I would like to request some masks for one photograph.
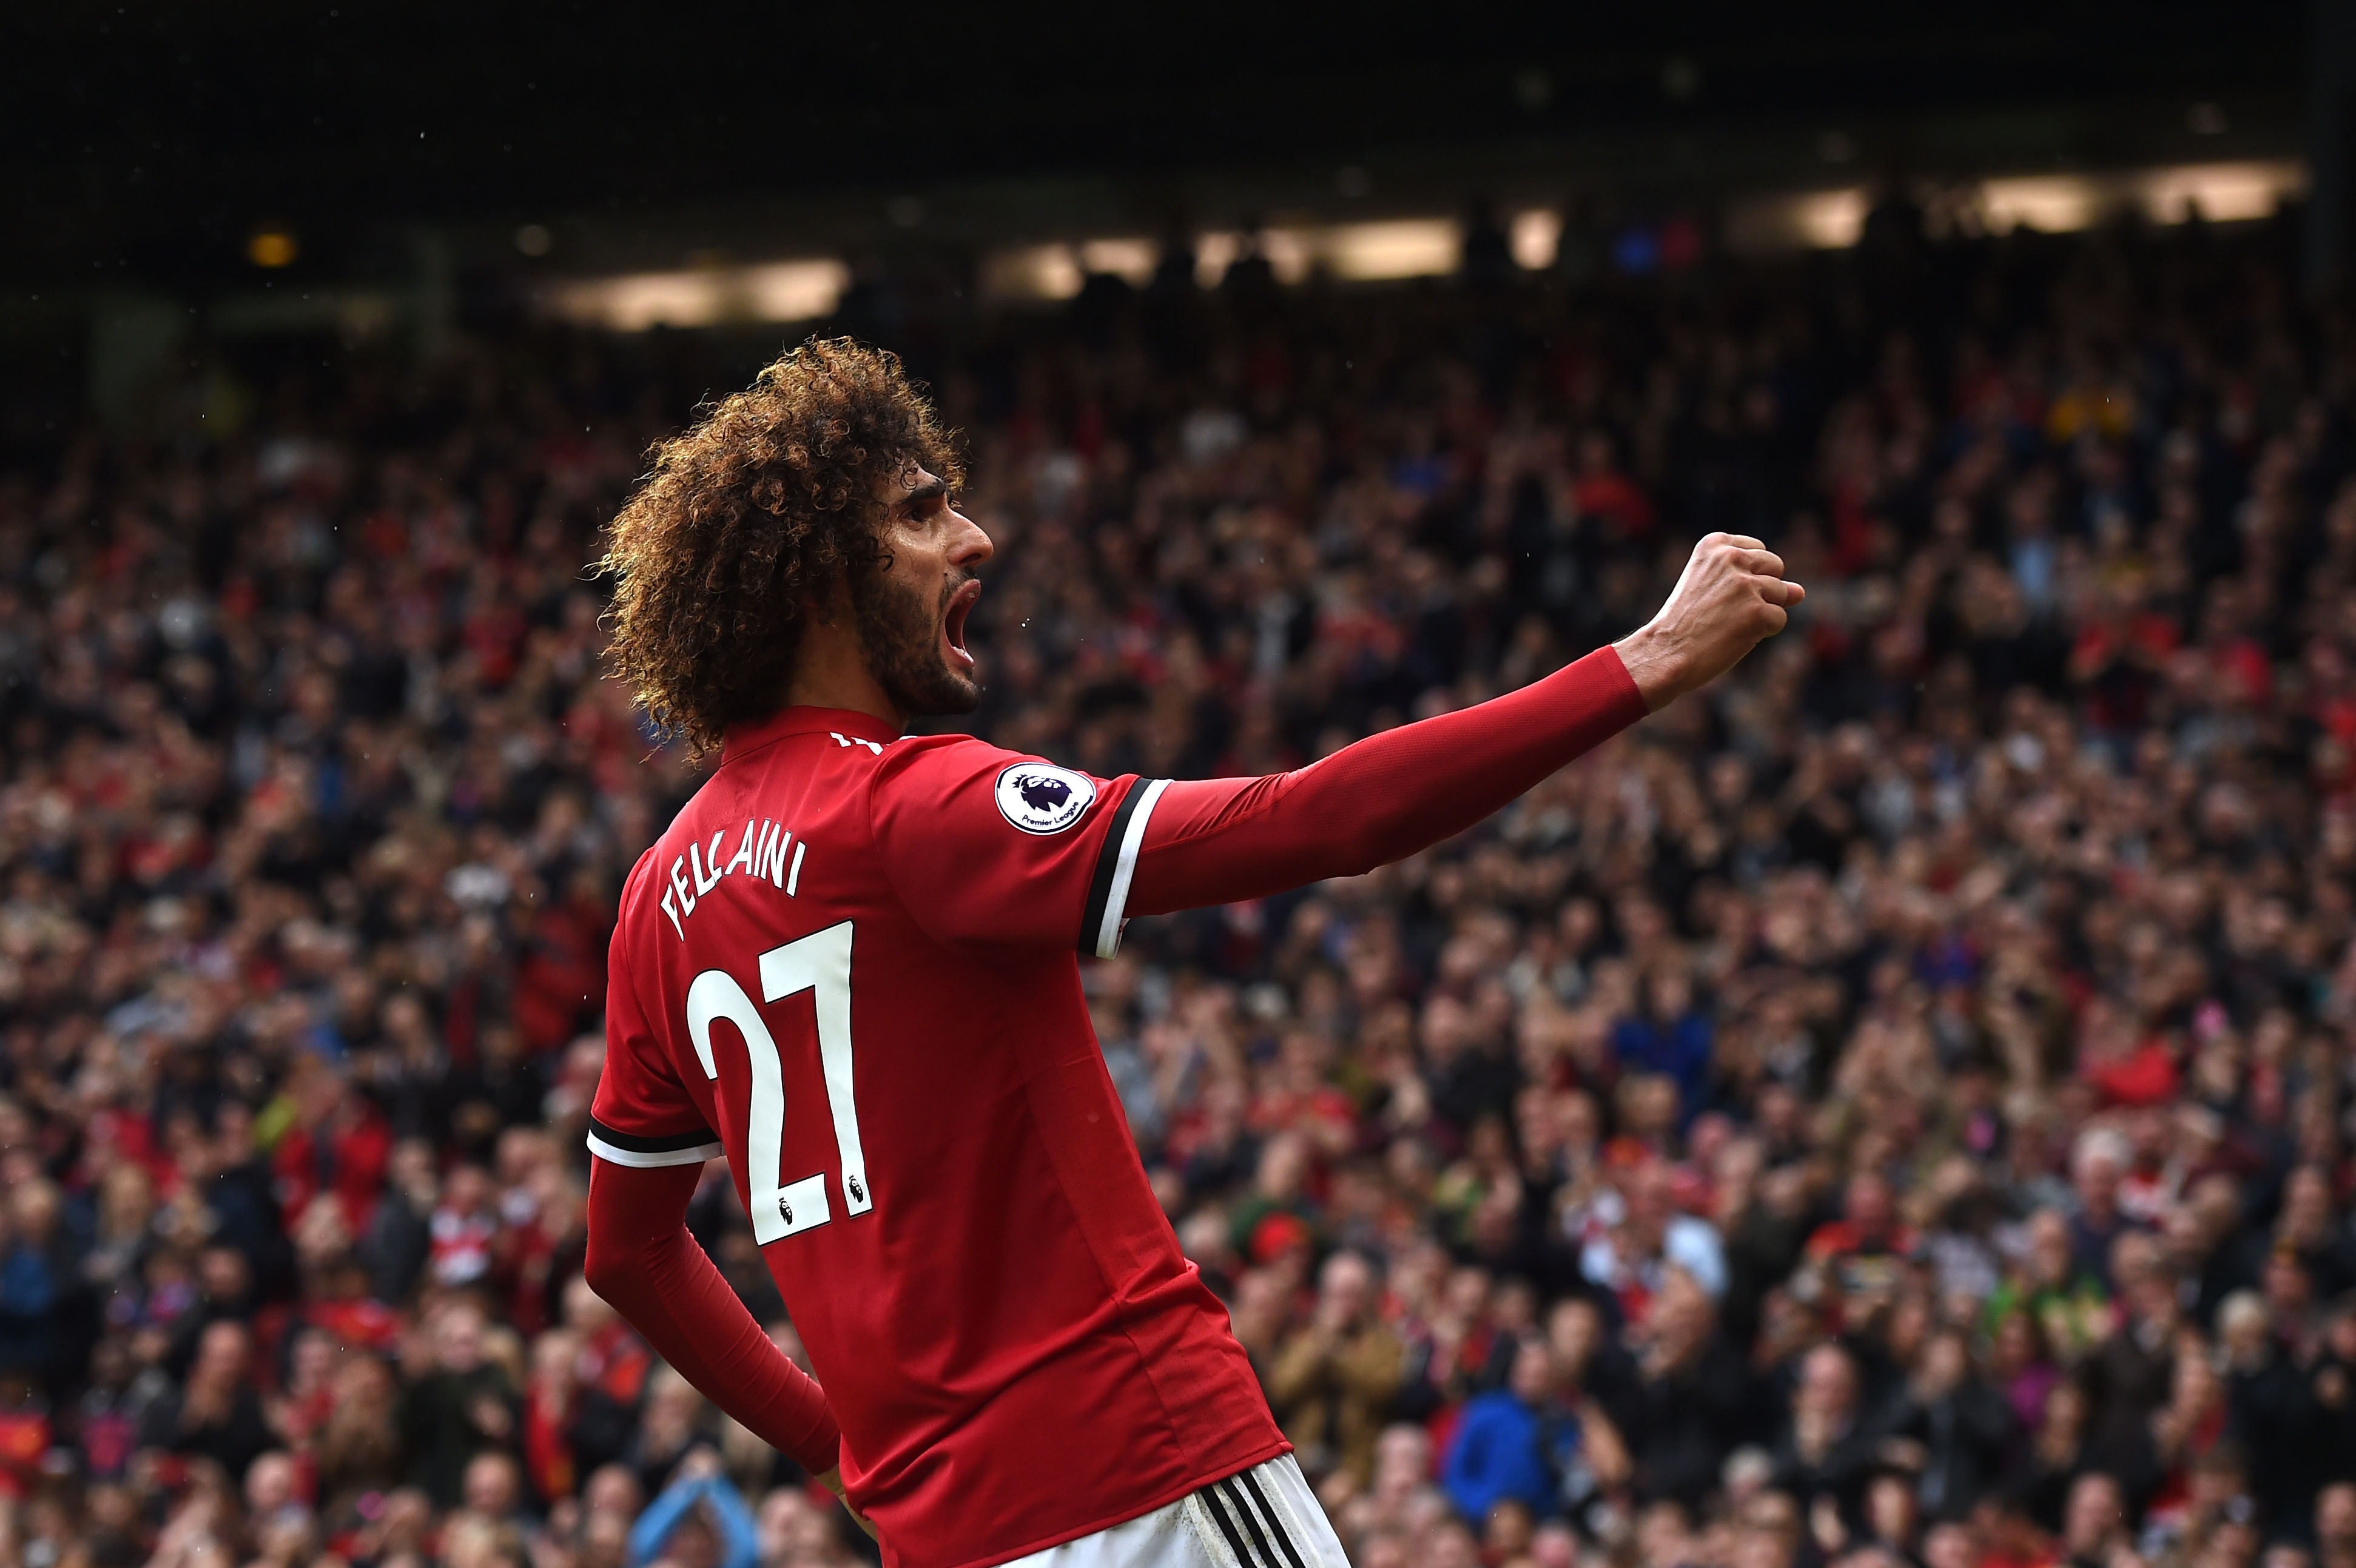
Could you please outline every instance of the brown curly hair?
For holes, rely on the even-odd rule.
[[[883,565],[877,541],[885,510],[877,499],[884,482],[919,464],[957,489],[964,473],[950,435],[894,354],[845,338],[807,340],[764,369],[751,387],[723,399],[691,429],[653,447],[650,471],[614,520],[597,571],[617,579],[609,618],[611,666],[661,730],[684,741],[698,757],[718,747],[728,725],[762,717],[782,703],[809,602],[827,604],[845,574]]]

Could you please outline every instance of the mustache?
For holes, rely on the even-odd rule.
[[[979,583],[981,579],[980,574],[970,567],[955,568],[946,575],[939,597],[939,607],[944,611],[958,591],[969,583]]]

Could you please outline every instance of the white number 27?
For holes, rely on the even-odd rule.
[[[735,1026],[747,1050],[751,1084],[746,1154],[750,1214],[756,1243],[762,1245],[829,1223],[832,1217],[823,1172],[787,1183],[783,1178],[784,1089],[780,1053],[764,1018],[737,980],[723,969],[698,973],[687,993],[687,1014],[692,1042],[708,1079],[718,1076],[711,1038],[713,1022],[724,1019]],[[839,1155],[846,1215],[856,1216],[873,1208],[856,1110],[850,1013],[852,924],[847,920],[760,954],[758,964],[764,1003],[773,1004],[806,990],[813,992],[819,1048]]]

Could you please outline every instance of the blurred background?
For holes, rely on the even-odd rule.
[[[868,1552],[826,1497],[662,1368],[579,1280],[586,1102],[600,1067],[605,943],[621,876],[702,777],[598,676],[605,585],[584,568],[649,446],[807,335],[850,333],[899,351],[962,432],[997,562],[973,630],[991,685],[975,732],[1107,775],[1264,772],[1521,684],[1641,624],[1702,532],[1758,533],[1812,590],[1794,626],[1708,693],[1650,721],[1462,839],[1367,877],[1133,927],[1122,958],[1085,971],[1098,1032],[1149,1171],[1362,1568],[2356,1568],[2356,6],[2067,1],[1878,15],[1711,5],[1280,16],[1264,9],[622,16],[244,3],[196,11],[67,4],[12,18],[1,57],[0,431],[0,1566],[94,1568],[818,1568]],[[693,1228],[781,1345],[800,1349],[723,1170],[710,1170]]]

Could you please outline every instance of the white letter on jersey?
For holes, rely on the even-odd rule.
[[[689,847],[690,864],[699,896],[708,895],[720,882],[723,874],[720,867],[717,851],[724,837],[724,828],[714,831],[708,849],[698,854],[698,846],[691,841]],[[703,868],[707,864],[712,869],[708,878]]]
[[[729,861],[723,875],[734,874],[740,865],[750,870],[754,864],[754,847],[756,824],[754,821],[748,820],[738,849]]]
[[[674,860],[659,906],[683,941],[683,922],[727,875],[744,870],[756,879],[766,878],[792,897],[798,894],[798,875],[806,843],[797,842],[792,832],[767,819],[747,820],[737,849],[723,866],[718,853],[725,836],[725,828],[715,830],[708,846],[690,841],[686,854]]]

